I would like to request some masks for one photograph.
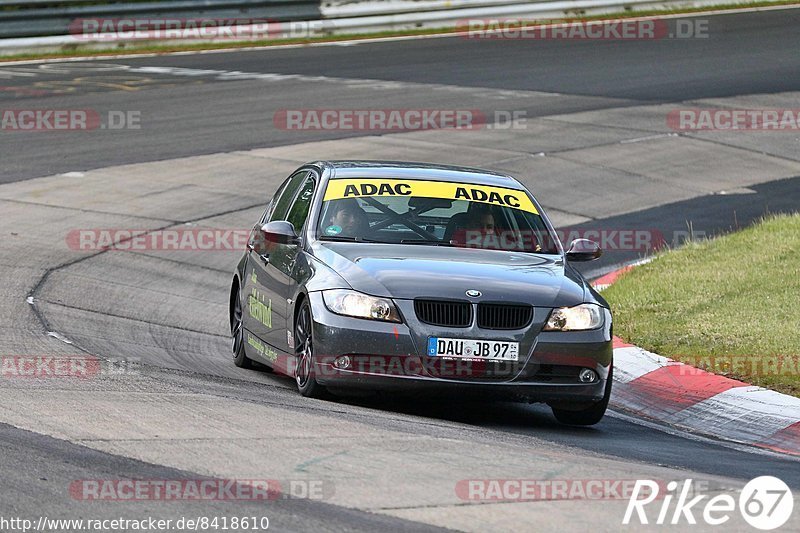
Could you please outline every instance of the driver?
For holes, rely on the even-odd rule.
[[[369,227],[367,216],[354,198],[338,200],[334,202],[330,209],[328,222],[325,228],[325,233],[329,235],[339,235],[355,237],[362,237]]]

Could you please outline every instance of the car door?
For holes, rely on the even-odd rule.
[[[285,322],[287,303],[280,288],[281,272],[285,265],[285,260],[279,260],[280,267],[276,268],[272,263],[282,254],[273,255],[278,245],[264,241],[261,225],[273,220],[285,220],[294,199],[307,178],[309,171],[304,169],[289,177],[272,200],[270,208],[252,230],[248,244],[248,259],[243,282],[244,324],[245,328],[264,342],[277,348],[286,344]],[[267,354],[266,350],[258,350],[263,355]],[[265,357],[271,361],[274,357]]]
[[[289,303],[296,293],[297,286],[298,258],[303,252],[303,244],[302,239],[316,187],[316,176],[315,172],[310,172],[296,194],[284,218],[272,218],[276,220],[286,220],[292,224],[302,241],[298,244],[272,244],[268,264],[265,269],[264,288],[266,294],[275,302],[281,301],[280,312],[275,312],[279,308],[274,306],[273,317],[273,334],[265,340],[284,353],[291,350],[288,334],[293,330],[293,320],[289,314],[291,307]]]

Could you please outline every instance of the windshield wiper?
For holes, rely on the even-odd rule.
[[[318,237],[318,240],[322,241],[345,242],[358,242],[373,243],[396,244],[398,243],[396,241],[392,242],[381,241],[350,236],[334,235],[326,235]],[[436,240],[422,239],[402,239],[399,244],[416,244],[442,246],[454,246],[448,242]]]
[[[447,246],[451,246],[453,245],[449,242],[437,240],[423,239],[404,239],[399,242],[402,244],[420,244],[424,245]]]
[[[325,235],[318,237],[318,240],[325,241],[353,242],[369,242],[373,243],[378,241],[363,238],[359,237],[346,236],[336,235]]]

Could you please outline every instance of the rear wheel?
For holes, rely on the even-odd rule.
[[[597,424],[603,417],[607,409],[611,393],[613,377],[613,363],[609,369],[609,374],[606,383],[603,399],[585,409],[573,410],[552,407],[553,414],[558,421],[564,424],[582,426],[589,426]]]
[[[328,398],[327,390],[317,382],[314,376],[314,363],[313,358],[314,352],[312,318],[310,304],[306,299],[302,304],[297,317],[295,328],[295,348],[297,357],[295,375],[298,390],[303,396],[315,398]]]
[[[234,301],[231,312],[231,325],[232,347],[234,363],[238,367],[244,368],[248,369],[253,367],[252,360],[248,358],[245,352],[245,348],[243,322],[243,311],[240,294],[237,287]]]

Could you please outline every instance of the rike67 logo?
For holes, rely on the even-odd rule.
[[[675,481],[669,482],[666,486],[666,495],[660,492],[661,485],[651,480],[637,480],[627,506],[622,523],[627,526],[632,523],[647,524],[653,523],[658,525],[697,524],[699,517],[706,525],[719,526],[726,524],[735,514],[738,502],[738,511],[748,524],[760,530],[773,530],[785,524],[793,513],[793,495],[788,486],[780,479],[770,476],[762,476],[749,481],[739,494],[738,501],[731,494],[719,494],[712,497],[702,494],[691,497],[693,492],[692,479],[685,480],[682,485]],[[651,513],[645,508],[653,502],[658,502],[649,509]],[[657,510],[657,515],[654,519],[652,512]]]

